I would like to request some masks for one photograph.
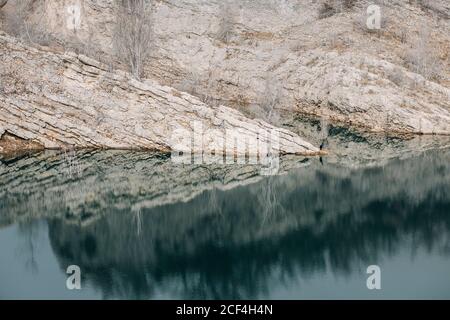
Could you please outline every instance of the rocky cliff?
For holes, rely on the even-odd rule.
[[[46,148],[99,148],[171,150],[190,152],[206,152],[218,154],[233,153],[258,154],[265,148],[273,148],[282,153],[311,155],[317,153],[318,149],[288,130],[278,129],[263,121],[249,119],[236,110],[222,106],[209,106],[193,96],[150,80],[137,81],[124,71],[111,72],[106,65],[86,56],[69,53],[60,54],[51,52],[42,48],[31,48],[10,37],[0,34],[0,136],[5,134],[27,140]],[[199,141],[192,143],[191,139],[196,123],[200,123]],[[234,140],[228,138],[229,131],[233,133],[232,138],[241,141],[246,141],[246,148],[235,148]],[[272,136],[277,136],[276,144],[272,141]]]
[[[152,51],[145,68],[148,77],[192,93],[210,104],[221,103],[259,114],[267,108],[283,108],[316,115],[330,120],[368,128],[373,131],[390,131],[435,134],[450,134],[449,47],[449,2],[444,0],[347,1],[283,0],[242,1],[195,0],[165,0],[154,2],[152,18],[154,32]],[[38,23],[59,42],[83,44],[82,49],[97,55],[113,55],[112,42],[115,21],[113,0],[94,0],[77,1],[57,0],[53,1],[34,1],[32,14],[29,19]],[[367,7],[374,2],[381,7],[381,29],[367,30]],[[75,4],[81,8],[79,27],[74,31],[65,27],[68,17],[67,6]],[[5,16],[13,14],[14,5],[10,3],[4,7]]]

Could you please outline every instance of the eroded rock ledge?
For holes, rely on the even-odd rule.
[[[268,139],[264,134],[259,140],[252,140],[257,133],[274,131],[279,137],[279,149],[280,153],[311,155],[318,153],[318,149],[295,134],[287,130],[276,128],[264,121],[247,119],[241,112],[223,106],[210,107],[191,95],[157,83],[150,80],[136,81],[123,71],[113,72],[105,65],[85,56],[72,53],[58,54],[46,50],[26,47],[13,38],[0,33],[0,125],[0,136],[8,133],[47,148],[92,148],[174,150],[186,151],[191,149],[190,140],[183,137],[174,138],[174,129],[192,132],[194,122],[201,123],[206,132],[203,138],[203,144],[192,145],[194,152],[229,151],[228,146],[221,148],[226,130],[233,130],[236,139],[249,141],[246,153],[253,154],[257,153],[261,145],[267,143]]]
[[[450,5],[448,0],[408,1],[375,1],[381,8],[384,23],[380,31],[374,32],[366,28],[367,7],[375,2],[371,0],[348,1],[348,8],[338,8],[340,1],[299,0],[295,1],[277,0],[246,1],[238,0],[166,0],[154,1],[152,53],[145,65],[145,73],[147,77],[211,101],[259,114],[265,111],[260,107],[275,99],[277,109],[292,110],[349,126],[359,127],[375,132],[450,135],[450,84],[449,51]],[[68,1],[63,0],[35,1],[28,23],[33,23],[57,39],[54,44],[76,42],[75,47],[82,48],[87,44],[86,52],[109,62],[114,61],[111,45],[115,28],[115,0],[91,0],[79,1],[81,8],[81,24],[74,37],[73,31],[66,27]],[[14,1],[10,1],[2,10],[6,17],[14,17]],[[322,15],[324,1],[336,8]],[[227,41],[222,37],[224,30],[228,32]]]

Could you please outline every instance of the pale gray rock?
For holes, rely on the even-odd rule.
[[[294,110],[342,123],[363,127],[378,132],[386,131],[434,134],[450,134],[449,45],[449,2],[445,0],[421,1],[385,1],[382,5],[382,30],[370,33],[365,26],[367,6],[374,1],[354,1],[355,7],[348,9],[338,7],[335,13],[324,19],[319,18],[322,1],[287,1],[283,0],[239,1],[229,0],[229,14],[224,14],[224,0],[169,0],[155,2],[154,15],[154,38],[151,56],[147,61],[146,70],[147,77],[156,79],[162,83],[189,91],[209,101],[219,101],[229,106],[260,110],[275,89],[279,94],[277,108]],[[50,33],[65,41],[77,41],[92,47],[93,43],[106,54],[113,54],[111,37],[114,27],[114,0],[81,1],[81,26],[76,32],[67,28],[66,0],[41,1],[34,9],[34,19],[41,22]],[[428,43],[439,61],[440,80],[429,79],[407,67],[408,52],[418,43],[422,29],[429,29]],[[232,18],[225,43],[218,36],[227,16]]]
[[[44,148],[86,148],[151,149],[165,151],[188,151],[222,154],[227,153],[256,155],[268,148],[280,153],[309,155],[317,154],[319,150],[288,130],[277,128],[263,121],[247,119],[241,112],[223,106],[211,107],[205,104],[195,97],[167,86],[163,86],[152,80],[137,81],[124,71],[110,72],[107,66],[89,57],[72,53],[59,54],[44,50],[28,47],[11,37],[0,34],[0,55],[2,62],[0,66],[0,132],[7,132],[21,138],[41,144]],[[191,144],[191,137],[196,122],[202,125],[203,139]],[[225,138],[230,131],[240,143],[247,141],[247,148],[235,150],[232,139]],[[278,144],[273,143],[271,136],[278,137]]]

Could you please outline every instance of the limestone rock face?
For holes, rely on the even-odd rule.
[[[354,1],[354,8],[337,7],[323,18],[322,1],[310,0],[264,0],[260,1],[212,0],[168,0],[154,2],[154,36],[152,52],[146,66],[147,77],[156,79],[160,82],[225,105],[258,109],[276,96],[277,108],[292,109],[324,118],[368,128],[373,131],[391,131],[434,134],[450,134],[449,45],[449,2],[445,0],[421,1],[388,1],[381,7],[382,27],[378,32],[369,32],[365,26],[367,7],[373,2],[364,0]],[[68,17],[67,8],[72,2],[56,0],[35,3],[33,19],[43,24],[45,29],[64,41],[78,41],[91,47],[93,43],[106,54],[112,54],[112,35],[114,27],[114,0],[89,0],[76,2],[80,5],[80,24],[76,32],[66,27]],[[421,51],[420,35],[425,29],[429,32],[425,40],[436,59],[430,66],[420,64],[430,55],[416,56],[416,66],[409,65],[409,54],[416,47]],[[418,69],[439,66],[440,80],[424,76]],[[9,4],[3,9],[6,15],[13,6]],[[330,1],[338,5],[342,1]]]
[[[133,79],[126,72],[110,72],[107,66],[85,56],[72,53],[58,54],[40,49],[30,48],[7,36],[0,34],[0,135],[6,133],[38,143],[46,148],[90,147],[99,148],[172,150],[202,152],[258,154],[263,148],[272,148],[283,153],[294,154],[314,154],[319,150],[288,130],[276,128],[262,121],[249,119],[236,110],[222,106],[209,107],[197,98],[151,80],[138,81]],[[197,124],[203,129],[200,133],[201,139],[192,144],[191,137]],[[230,132],[233,139],[246,142],[246,148],[234,149],[234,140],[225,139]],[[276,144],[272,142],[271,136],[277,136]]]

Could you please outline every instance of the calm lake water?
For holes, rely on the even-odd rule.
[[[330,155],[323,159],[315,158],[283,157],[279,176],[259,176],[259,168],[243,165],[177,165],[165,156],[135,152],[114,151],[46,152],[1,160],[0,169],[0,298],[121,299],[232,299],[333,299],[450,298],[450,150],[448,141],[414,139],[406,141],[388,138],[372,139],[337,130],[330,141]],[[68,265],[78,265],[81,269],[82,289],[70,291],[66,287]],[[368,290],[366,268],[377,264],[381,270],[381,290]]]

